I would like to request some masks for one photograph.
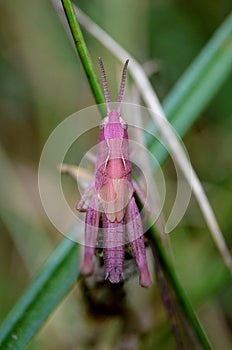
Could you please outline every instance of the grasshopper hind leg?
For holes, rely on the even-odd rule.
[[[130,244],[137,266],[139,273],[140,286],[145,287],[150,287],[152,283],[152,277],[149,271],[148,266],[146,255],[146,251],[144,241],[142,222],[138,208],[134,198],[133,196],[128,206],[127,221],[128,239],[129,237]]]
[[[100,214],[99,216],[98,206],[98,202],[97,195],[93,195],[90,200],[89,205],[87,209],[85,221],[85,243],[84,252],[80,268],[81,273],[85,276],[90,276],[93,272],[94,267],[93,260],[95,249],[98,234],[99,222]]]

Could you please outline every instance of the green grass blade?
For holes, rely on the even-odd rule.
[[[62,3],[67,20],[72,34],[75,45],[87,77],[95,99],[97,104],[99,105],[100,111],[103,117],[106,115],[105,100],[101,87],[98,82],[97,76],[96,76],[93,63],[92,61],[86,44],[76,16],[75,11],[70,0],[62,0]]]
[[[27,344],[38,331],[45,322],[51,313],[65,296],[70,289],[75,283],[78,276],[77,261],[78,245],[67,239],[63,239],[28,288],[4,321],[0,329],[0,350],[13,349],[24,349]]]
[[[163,105],[164,110],[167,117],[173,126],[181,137],[187,132],[209,103],[220,89],[232,71],[232,13],[231,13],[208,42],[197,57],[164,100]],[[151,142],[148,143],[148,148],[158,155],[160,163],[168,156],[167,151],[161,146]],[[153,129],[155,125],[151,124],[149,128]]]
[[[207,44],[195,60],[189,67],[185,73],[175,86],[175,87],[164,100],[164,109],[168,117],[172,122],[173,125],[182,136],[185,133],[208,104],[220,89],[232,70],[232,12],[215,33]]]
[[[170,283],[181,308],[181,311],[187,320],[189,325],[193,331],[196,338],[199,343],[204,350],[210,350],[211,347],[205,334],[188,298],[184,289],[179,280],[172,262],[164,247],[161,239],[154,226],[152,226],[148,233],[148,237],[151,245],[152,250],[154,250],[154,256],[157,255],[158,259],[164,270],[168,280]]]

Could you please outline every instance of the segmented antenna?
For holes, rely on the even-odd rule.
[[[129,61],[129,59],[127,59],[124,65],[123,71],[122,74],[120,89],[118,99],[117,111],[120,112],[121,105],[124,92],[126,78],[126,74],[127,68]]]
[[[108,114],[110,111],[110,100],[108,88],[106,77],[104,66],[101,58],[99,57],[98,59],[101,72],[102,81],[104,93],[107,109]]]

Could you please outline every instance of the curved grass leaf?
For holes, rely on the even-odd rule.
[[[164,100],[163,106],[167,117],[171,120],[173,125],[181,136],[185,133],[208,104],[219,90],[232,71],[232,13],[231,13],[204,47],[201,52],[179,80],[175,87]]]
[[[78,276],[77,261],[78,245],[67,239],[63,239],[53,253],[49,258],[23,295],[6,318],[0,328],[0,350],[13,349],[24,349],[26,345],[38,331],[53,311],[75,283]]]
[[[200,113],[204,110],[220,89],[232,71],[232,13],[231,13],[204,47],[201,52],[179,80],[171,91],[163,101],[163,106],[165,114],[173,126],[181,137],[187,132],[200,115]],[[148,148],[158,156],[158,160],[162,162],[167,158],[168,154],[165,148],[151,141],[148,144]],[[155,125],[151,124],[149,128],[153,129]]]

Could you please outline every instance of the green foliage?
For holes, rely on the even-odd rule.
[[[77,265],[77,256],[78,252],[77,245],[67,239],[63,239],[59,245],[52,254],[32,282],[21,298],[12,310],[1,326],[0,339],[0,349],[24,349],[27,344],[38,331],[52,312],[66,295],[75,282],[78,276]]]
[[[0,329],[0,349],[24,349],[26,345],[37,333],[52,313],[74,285],[78,276],[77,265],[78,247],[73,243],[64,238],[38,273],[10,313],[5,319]],[[186,71],[164,100],[163,104],[166,113],[172,124],[183,137],[212,100],[230,75],[232,64],[232,16],[230,15],[224,22],[199,55]],[[205,282],[196,287],[195,298],[199,303],[202,299],[210,296],[228,283],[228,276],[222,266],[217,264],[211,266],[208,259],[205,273]],[[186,314],[192,321],[192,325],[204,345],[204,349],[209,348],[203,333],[181,286],[176,278],[175,272],[168,262],[165,254],[160,246],[161,255],[170,279],[179,297]],[[36,93],[39,94],[43,103],[39,104],[35,98],[33,106],[41,117],[37,117],[37,123],[44,123],[47,117],[52,118],[57,122],[59,113],[58,107],[50,107],[45,104],[45,92],[39,91],[36,85]],[[21,116],[30,114],[31,110],[25,109],[26,101],[20,98],[22,93],[18,79],[7,87],[14,86],[14,96],[24,102],[19,108]],[[89,81],[98,102],[102,102],[102,93],[98,85],[95,74]],[[165,155],[162,150],[150,144],[149,146],[160,159],[164,160]],[[9,109],[13,102],[4,107],[10,111],[14,126],[18,125],[16,111]],[[89,59],[86,70],[88,76],[94,72]],[[54,94],[53,98],[56,102],[57,106],[67,113],[66,107],[62,106]],[[72,12],[73,22],[70,22],[72,28],[80,30],[76,25]],[[80,32],[76,32],[76,43],[81,37],[81,45],[83,42]],[[77,65],[70,53],[68,63]],[[20,10],[20,5],[13,4],[12,8]],[[83,46],[81,54],[85,55],[87,47]],[[9,150],[13,150],[19,146],[11,145]],[[22,118],[22,125],[26,128],[27,124]],[[27,133],[31,136],[34,132],[33,128]],[[10,233],[12,222],[7,226]],[[1,216],[5,216],[6,211],[2,210]],[[16,128],[16,135],[22,129]],[[9,216],[2,222],[9,222]],[[30,62],[31,71],[33,69],[32,61]],[[163,90],[168,89],[163,83]],[[67,46],[63,52],[68,53]],[[159,248],[159,242],[154,245]],[[184,64],[182,60],[182,69],[184,69]],[[61,37],[57,36],[55,42]],[[13,62],[14,66],[18,69],[17,65]],[[67,4],[71,1],[63,1]],[[70,81],[74,77],[70,75]],[[32,80],[30,84],[36,84]],[[64,56],[66,63],[67,55]],[[55,26],[53,22],[52,31]],[[35,62],[38,57],[34,57]],[[21,89],[25,89],[23,84]],[[229,86],[228,91],[232,91]]]

